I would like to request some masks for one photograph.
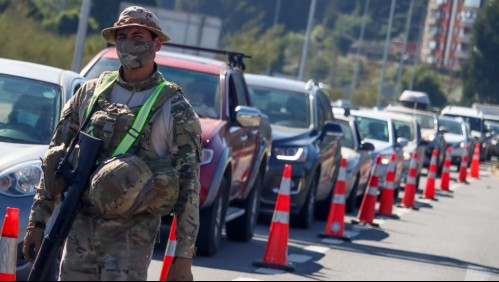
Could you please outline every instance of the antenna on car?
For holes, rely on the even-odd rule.
[[[214,49],[202,47],[190,46],[181,44],[173,43],[163,43],[163,46],[167,46],[175,48],[185,49],[198,51],[214,53],[216,54],[227,55],[228,62],[232,67],[239,68],[243,71],[245,70],[245,65],[243,59],[246,58],[252,58],[251,56],[240,52],[231,51],[218,49]]]

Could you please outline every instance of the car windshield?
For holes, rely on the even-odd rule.
[[[397,139],[400,138],[404,138],[410,141],[416,140],[414,132],[414,127],[413,123],[395,120],[393,122],[395,129],[395,134]]]
[[[250,96],[253,106],[260,110],[269,117],[271,124],[296,128],[311,128],[310,105],[308,95],[304,95],[303,93],[271,88],[263,87],[252,85],[248,85]]]
[[[354,137],[352,129],[350,126],[347,122],[341,122],[339,123],[342,129],[342,136],[340,140],[341,146],[344,147],[352,149],[354,149],[355,145],[354,141]]]
[[[488,122],[487,125],[488,129],[489,129],[491,134],[499,134],[499,123],[495,122]]]
[[[49,144],[54,130],[59,118],[61,110],[61,101],[62,91],[60,86],[40,81],[12,76],[0,75],[0,141],[5,142],[33,144]]]
[[[464,116],[448,114],[445,114],[445,116],[454,117],[461,117],[469,126],[471,131],[483,132],[482,131],[482,119],[478,118]]]
[[[167,66],[158,65],[158,69],[163,75],[167,81],[170,81],[180,86],[188,98],[196,113],[202,118],[206,118],[219,119],[221,115],[220,82],[219,76],[217,75],[210,74]],[[118,59],[101,58],[94,65],[85,76],[87,80],[98,77],[104,71],[116,70],[120,67],[120,63]]]
[[[422,114],[413,114],[406,111],[402,111],[391,109],[389,109],[390,112],[394,112],[412,116],[414,116],[417,121],[421,126],[422,129],[436,129],[437,124],[436,123],[436,119],[434,116]]]
[[[363,139],[367,138],[381,141],[385,142],[389,142],[389,136],[388,123],[387,121],[369,118],[363,117],[355,117],[355,122],[356,122],[360,132]]]
[[[439,121],[441,125],[441,126],[446,127],[449,133],[459,135],[464,135],[463,132],[463,128],[461,124],[462,123],[445,120],[440,119]]]

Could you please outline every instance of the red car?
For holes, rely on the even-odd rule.
[[[259,110],[250,107],[248,90],[241,70],[243,66],[238,53],[228,53],[229,62],[173,52],[159,51],[155,60],[159,70],[167,80],[178,84],[188,97],[195,111],[199,115],[202,127],[203,150],[200,176],[201,188],[200,199],[201,203],[200,218],[200,229],[197,242],[198,253],[202,255],[212,255],[216,253],[221,240],[221,232],[225,224],[226,232],[228,239],[239,241],[249,241],[253,236],[258,213],[260,189],[267,170],[267,165],[271,150],[271,133],[270,124],[266,118]],[[104,70],[118,70],[120,63],[115,48],[110,46],[99,53],[80,73],[87,79],[97,78]]]

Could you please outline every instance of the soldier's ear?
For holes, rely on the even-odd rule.
[[[157,52],[161,49],[162,45],[161,39],[159,37],[155,37],[154,39],[155,51]]]

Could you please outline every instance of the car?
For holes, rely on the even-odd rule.
[[[373,162],[370,153],[375,149],[373,144],[367,142],[363,142],[358,128],[353,117],[351,115],[349,109],[333,108],[333,112],[336,119],[342,129],[342,136],[340,141],[342,146],[341,151],[342,157],[347,160],[346,181],[346,193],[347,197],[346,204],[346,211],[351,213],[355,211],[357,206],[360,202],[367,186],[371,175]]]
[[[313,81],[304,82],[283,78],[279,78],[253,74],[245,74],[246,79],[250,93],[252,105],[259,109],[268,116],[272,126],[272,152],[269,164],[269,171],[265,178],[264,187],[261,196],[261,202],[260,213],[265,214],[273,213],[278,193],[284,167],[287,163],[292,165],[291,203],[291,223],[297,227],[306,228],[310,227],[314,218],[326,218],[329,211],[333,188],[336,182],[341,161],[341,127],[335,123],[330,101],[328,95]]]
[[[496,156],[498,155],[497,144],[497,134],[499,133],[497,130],[497,126],[499,123],[499,115],[493,114],[484,114],[485,124],[485,129],[486,133],[485,144],[481,146],[483,147],[481,148],[489,148],[486,155],[486,160],[491,160],[492,156]]]
[[[31,264],[24,260],[21,249],[36,188],[38,185],[42,174],[41,161],[47,150],[54,130],[59,120],[64,105],[84,83],[84,79],[78,73],[49,66],[16,60],[1,58],[0,65],[0,217],[4,218],[7,207],[20,208],[19,220],[18,249],[16,271],[18,280],[26,280],[31,269]]]
[[[440,175],[444,166],[447,146],[443,132],[439,130],[439,122],[436,113],[431,111],[412,109],[398,105],[390,105],[383,109],[387,112],[403,114],[412,117],[420,124],[422,137],[428,144],[425,152],[424,167],[428,168],[430,164],[433,150],[437,149],[439,153],[437,161],[437,171]]]
[[[499,157],[499,122],[488,122],[487,125],[490,131],[491,137],[490,136],[492,148],[492,156],[494,156]]]
[[[424,92],[408,90],[404,90],[400,96],[398,100],[398,101],[403,107],[420,110],[426,111],[430,111],[432,110],[430,98],[429,98],[428,94]]]
[[[199,255],[212,256],[217,252],[222,238],[222,230],[225,226],[227,239],[244,242],[251,240],[256,226],[259,194],[267,170],[272,141],[270,124],[258,109],[250,107],[250,99],[243,74],[244,62],[235,59],[240,53],[225,52],[229,58],[227,62],[215,59],[169,51],[173,46],[166,44],[163,50],[156,53],[155,62],[166,80],[179,84],[187,96],[198,97],[189,99],[195,111],[199,116],[202,128],[202,155],[200,177],[201,188],[200,197],[200,227],[196,245]],[[80,73],[87,79],[97,78],[103,71],[117,70],[120,64],[115,47],[111,46],[97,54]],[[195,50],[193,46],[183,46],[181,48]],[[209,50],[215,52],[224,50]],[[196,94],[199,90],[201,95]]]
[[[475,145],[475,139],[471,135],[468,124],[461,118],[453,118],[445,116],[438,116],[439,122],[441,126],[441,130],[445,132],[444,137],[446,140],[446,142],[451,149],[451,163],[459,168],[461,164],[462,157],[464,153],[466,146],[470,146],[467,152],[469,160],[472,160],[472,157]]]
[[[480,159],[483,161],[487,159],[490,149],[490,145],[486,141],[486,133],[485,120],[483,112],[479,110],[470,108],[455,106],[451,105],[446,107],[441,111],[441,115],[452,117],[461,117],[468,124],[471,131],[471,134],[481,146],[480,155]]]

